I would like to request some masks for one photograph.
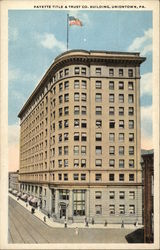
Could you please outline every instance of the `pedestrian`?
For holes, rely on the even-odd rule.
[[[67,223],[66,218],[64,222],[64,227],[67,228]]]
[[[94,225],[94,218],[92,218],[92,225]]]
[[[48,212],[48,218],[50,218],[50,214]]]
[[[78,227],[76,227],[75,230],[75,234],[78,235],[79,234]]]
[[[106,227],[108,223],[107,224],[107,220],[105,220],[104,226]]]
[[[46,216],[43,217],[44,222],[46,222]]]
[[[86,225],[84,226],[88,227],[89,225],[87,219],[86,221]]]
[[[124,221],[122,220],[121,228],[124,228]]]

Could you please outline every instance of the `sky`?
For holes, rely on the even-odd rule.
[[[8,15],[8,106],[8,128],[9,160],[9,170],[12,171],[19,169],[19,120],[17,116],[22,107],[42,77],[53,62],[55,57],[66,51],[67,29],[67,13],[81,20],[83,24],[83,27],[75,26],[69,27],[69,49],[100,50],[131,52],[140,52],[141,56],[146,57],[146,61],[141,65],[141,92],[140,96],[141,110],[141,147],[144,149],[152,149],[152,11],[112,11],[102,10],[98,11],[84,10],[73,11],[55,10],[9,10]]]

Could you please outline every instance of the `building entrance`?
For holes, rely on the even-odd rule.
[[[60,203],[60,218],[64,218],[65,217],[66,219],[66,204],[64,203]]]

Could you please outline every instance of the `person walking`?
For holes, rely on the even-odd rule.
[[[79,233],[78,227],[76,227],[75,230],[75,234],[78,235]]]

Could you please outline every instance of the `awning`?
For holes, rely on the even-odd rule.
[[[27,200],[28,200],[28,202],[32,200],[33,198],[33,196],[29,196]]]
[[[19,192],[17,190],[13,190],[12,193],[12,194],[16,194],[15,195]]]
[[[23,194],[20,192],[16,195],[19,197]]]
[[[27,199],[28,198],[27,194],[25,194],[21,196],[21,199]]]
[[[38,198],[34,197],[31,201],[33,203],[38,203]]]

